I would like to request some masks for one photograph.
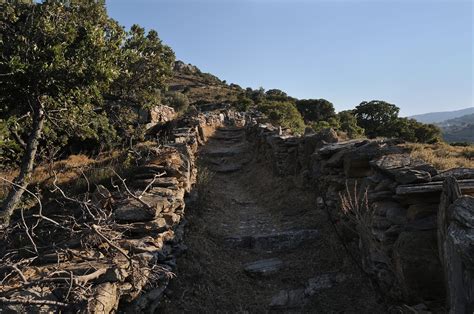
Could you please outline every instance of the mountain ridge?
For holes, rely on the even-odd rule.
[[[423,123],[440,123],[447,120],[458,118],[465,115],[474,114],[474,107],[469,107],[463,109],[450,111],[436,112],[430,112],[422,114],[414,115],[408,117]]]

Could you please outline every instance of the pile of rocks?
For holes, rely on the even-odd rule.
[[[369,229],[364,231],[356,225],[364,269],[378,279],[380,286],[386,293],[394,298],[415,304],[421,300],[442,299],[445,295],[443,269],[439,258],[437,242],[437,214],[444,180],[450,176],[457,179],[462,194],[474,195],[474,169],[459,168],[441,172],[426,162],[411,157],[409,151],[396,140],[370,140],[364,139],[339,142],[334,131],[329,129],[317,134],[306,134],[302,136],[283,135],[279,129],[267,124],[259,124],[257,119],[248,119],[246,131],[248,139],[254,143],[256,159],[270,163],[277,176],[297,176],[305,179],[308,187],[312,187],[319,197],[317,206],[329,209],[333,217],[343,221],[347,217],[342,210],[341,198],[344,194],[361,203],[367,202],[367,212],[370,220]],[[355,235],[346,232],[345,236],[351,238]],[[349,224],[358,224],[352,220]],[[348,228],[341,228],[342,233]]]

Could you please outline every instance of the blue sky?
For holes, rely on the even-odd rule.
[[[324,98],[334,103],[337,110],[350,109],[365,100],[379,99],[393,103],[400,107],[402,116],[434,111],[447,111],[473,106],[474,91],[473,84],[473,3],[469,0],[378,0],[336,0],[330,1],[260,0],[107,0],[109,14],[127,27],[137,23],[146,28],[157,30],[164,42],[172,47],[178,59],[198,66],[202,71],[214,74],[230,83],[235,83],[245,87],[278,88],[297,98]]]

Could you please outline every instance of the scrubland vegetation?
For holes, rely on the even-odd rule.
[[[107,15],[104,1],[56,1],[0,1],[0,133],[0,165],[3,170],[2,177],[14,182],[18,188],[13,190],[5,181],[2,190],[6,220],[29,184],[47,181],[54,172],[67,172],[75,167],[73,158],[80,158],[81,167],[95,164],[112,151],[122,156],[127,149],[145,139],[145,129],[139,118],[140,111],[161,104],[170,106],[181,112],[209,103],[230,103],[241,111],[256,109],[266,114],[271,122],[301,134],[308,128],[318,131],[329,127],[335,129],[342,138],[377,137],[394,137],[418,144],[412,144],[413,154],[446,168],[459,165],[472,166],[472,147],[454,148],[441,143],[440,128],[398,116],[399,108],[393,104],[377,100],[359,103],[354,109],[336,113],[332,103],[324,99],[298,100],[277,89],[244,89],[235,84],[228,84],[211,74],[202,72],[195,67],[185,65],[184,69],[176,69],[174,51],[160,40],[157,32],[135,25],[127,30]],[[75,178],[83,176],[76,171]],[[422,143],[433,144],[426,147]]]

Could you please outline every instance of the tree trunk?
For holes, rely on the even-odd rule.
[[[27,187],[29,179],[30,179],[33,169],[40,138],[41,137],[45,118],[44,110],[41,104],[38,104],[38,108],[35,108],[33,114],[33,127],[27,142],[25,153],[22,161],[19,176],[13,181],[18,186],[13,186],[4,202],[0,212],[1,225],[8,226],[14,210],[20,201],[22,195]]]

